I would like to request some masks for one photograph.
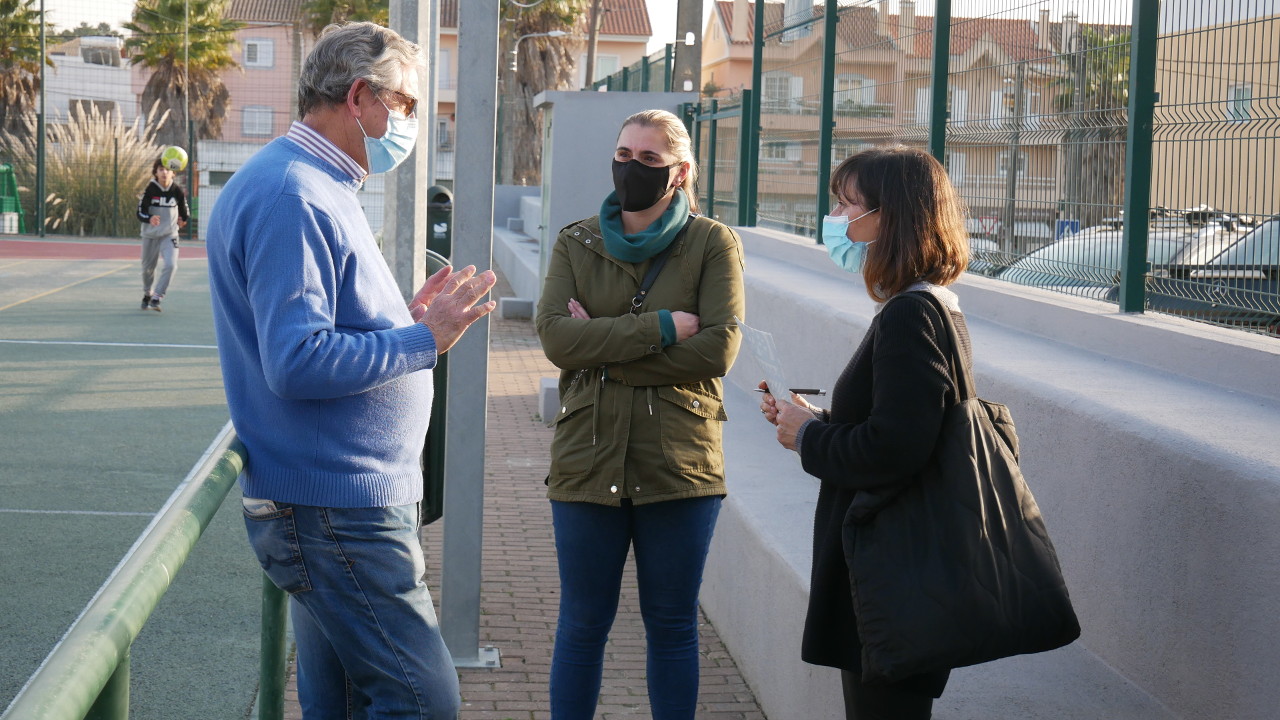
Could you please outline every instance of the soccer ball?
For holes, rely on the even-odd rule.
[[[183,148],[176,146],[168,146],[163,152],[161,156],[161,161],[164,166],[175,172],[180,172],[186,168],[188,160],[187,154]]]

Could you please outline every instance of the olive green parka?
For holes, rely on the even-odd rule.
[[[725,494],[722,445],[723,401],[722,377],[730,370],[742,340],[734,317],[744,317],[743,252],[735,231],[711,219],[697,216],[690,222],[636,314],[630,307],[652,260],[633,263],[616,259],[606,249],[597,216],[566,226],[557,237],[538,307],[536,325],[546,356],[560,369],[558,413],[549,422],[555,427],[547,485],[549,499],[617,505],[626,497],[636,504]],[[700,330],[688,339],[663,348],[658,310],[698,314]],[[591,319],[571,318],[567,305],[571,298],[582,304]]]

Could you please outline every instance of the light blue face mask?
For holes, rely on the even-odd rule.
[[[418,133],[418,122],[416,117],[407,117],[388,108],[387,130],[382,138],[370,138],[357,118],[357,123],[364,134],[364,144],[369,164],[369,172],[373,174],[389,172],[400,164],[412,153]]]
[[[823,216],[821,228],[821,236],[829,256],[834,264],[851,273],[861,273],[868,247],[873,242],[852,242],[847,235],[849,225],[877,211],[877,208],[851,219],[846,216]]]

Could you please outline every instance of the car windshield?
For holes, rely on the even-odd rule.
[[[1280,265],[1280,219],[1273,219],[1252,231],[1206,264],[1218,266],[1273,266]]]
[[[1123,257],[1122,235],[1118,230],[1108,234],[1099,233],[1088,237],[1063,240],[1045,247],[1019,260],[999,275],[1000,278],[1023,284],[1041,286],[1110,286],[1116,284]],[[1156,265],[1165,265],[1184,245],[1185,239],[1157,236],[1149,238],[1147,260]]]

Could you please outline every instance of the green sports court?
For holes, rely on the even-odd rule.
[[[0,616],[0,709],[12,699],[228,421],[212,327],[204,247],[198,243],[185,245],[162,312],[142,311],[137,241],[52,239],[0,241],[0,544],[5,554]],[[246,717],[257,685],[260,575],[244,540],[237,490],[233,490],[132,647],[132,718]]]

